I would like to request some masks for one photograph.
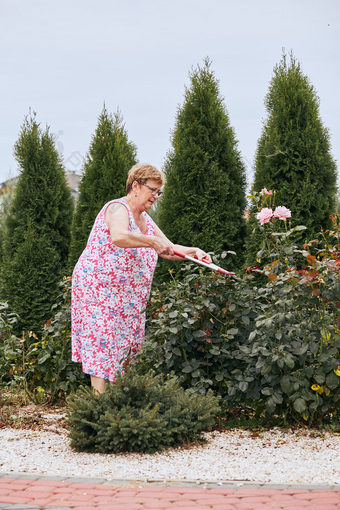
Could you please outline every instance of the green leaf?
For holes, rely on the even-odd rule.
[[[250,352],[250,348],[246,346],[242,345],[240,345],[239,348],[240,351],[246,354],[249,354]]]
[[[286,365],[291,369],[294,367],[295,363],[293,357],[289,354],[288,353],[284,355],[284,360]]]
[[[282,394],[276,391],[276,392],[273,393],[272,398],[275,404],[282,404],[283,400]]]
[[[252,331],[249,336],[249,341],[252,341],[256,336],[257,335],[257,331],[255,330],[256,331]]]
[[[228,330],[227,329],[227,334],[229,335],[233,335],[233,336],[237,334],[238,333],[238,329],[236,328],[232,328]]]
[[[284,247],[283,250],[286,255],[292,255],[294,252],[294,250],[292,246],[287,246],[289,247]]]
[[[280,357],[277,361],[277,365],[280,366],[278,367],[282,369],[284,365],[284,360],[281,358]]]
[[[312,377],[313,373],[313,367],[309,367],[305,368],[305,374],[308,379],[310,379]]]
[[[291,386],[290,378],[288,375],[284,375],[281,379],[280,381],[280,385],[283,392],[288,394],[291,393],[292,389],[292,384]]]
[[[298,231],[302,231],[307,229],[307,227],[303,225],[299,225],[295,226],[292,230],[293,232]]]
[[[50,353],[46,352],[45,351],[44,355],[38,358],[38,364],[43,364],[47,359],[51,357]]]
[[[182,370],[183,373],[189,373],[193,371],[194,369],[195,368],[189,365],[186,365]]]
[[[340,379],[339,375],[338,377],[333,371],[327,375],[326,378],[326,384],[328,387],[328,388],[332,390],[338,387]]]
[[[243,392],[245,392],[248,388],[248,383],[245,381],[243,381],[239,383],[239,389]]]
[[[323,384],[325,381],[325,374],[324,374],[320,372],[318,372],[318,373],[314,375],[314,379],[316,383],[321,384]]]
[[[301,414],[305,411],[307,407],[306,402],[305,400],[301,398],[297,398],[294,402],[293,405],[294,409],[300,414]]]
[[[197,330],[193,332],[193,337],[199,338],[202,337],[206,336],[206,333],[204,331],[200,330]]]
[[[271,365],[265,364],[264,364],[262,368],[260,373],[262,374],[260,375],[264,375],[263,376],[268,374],[271,370]]]
[[[307,344],[303,344],[296,352],[296,354],[300,355],[304,355],[308,350],[308,346]]]
[[[272,415],[274,412],[276,408],[276,405],[271,396],[269,399],[267,399],[265,406],[266,406],[266,410],[269,415]]]
[[[192,372],[192,377],[195,378],[199,377],[200,375],[200,370],[196,370]]]
[[[60,358],[59,359],[59,363],[58,361],[59,367],[59,369],[60,371],[65,369],[67,365],[66,361],[64,360],[66,359]]]
[[[235,395],[236,393],[236,388],[234,387],[229,387],[228,390],[228,395],[231,397]]]

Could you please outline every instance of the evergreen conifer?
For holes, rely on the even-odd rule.
[[[71,446],[78,451],[98,452],[103,453],[140,452],[151,453],[192,441],[201,440],[203,431],[211,430],[216,422],[216,417],[220,412],[220,398],[211,391],[195,391],[191,388],[184,390],[180,385],[180,380],[173,376],[165,377],[150,371],[143,375],[136,374],[136,367],[132,365],[123,376],[118,372],[114,385],[107,385],[105,392],[101,394],[83,387],[69,399],[68,425],[70,430]]]
[[[37,332],[41,329],[42,325],[51,315],[51,308],[59,291],[58,284],[66,270],[70,237],[70,225],[73,208],[72,196],[67,184],[62,163],[48,127],[43,131],[35,118],[35,114],[31,114],[24,121],[19,138],[15,146],[15,155],[21,171],[16,190],[6,221],[5,236],[3,244],[1,280],[1,298],[9,303],[10,310],[19,314],[21,320],[19,327],[25,329],[31,329]]]
[[[300,65],[291,53],[290,62],[284,53],[281,62],[274,68],[274,72],[265,101],[268,116],[258,143],[255,162],[254,190],[258,192],[264,188],[276,190],[276,206],[283,205],[291,209],[293,225],[301,224],[307,227],[306,236],[311,237],[323,227],[331,226],[329,216],[335,209],[336,185],[336,165],[330,153],[330,142],[328,130],[323,126],[319,113],[319,101],[314,88],[307,77],[303,73]],[[258,231],[254,228],[248,243],[247,263],[253,263],[256,258]],[[297,233],[297,238],[302,235]]]
[[[227,259],[228,269],[235,269],[242,264],[245,233],[245,221],[243,217],[246,204],[245,193],[246,182],[244,165],[242,161],[233,129],[230,125],[229,118],[219,91],[219,85],[212,71],[209,59],[205,59],[203,67],[198,66],[190,75],[191,85],[185,91],[184,105],[179,109],[172,137],[172,148],[167,157],[164,168],[167,180],[163,196],[159,204],[158,217],[160,227],[173,243],[197,247],[217,253],[227,250],[235,251],[238,256]]]
[[[13,179],[9,179],[9,183],[7,186],[6,192],[4,194],[1,198],[0,205],[0,275],[1,271],[3,256],[3,244],[5,239],[6,221],[7,216],[9,211],[11,202],[15,193],[15,184],[12,183]],[[1,276],[0,279],[1,281]]]
[[[71,230],[71,243],[69,261],[69,271],[72,272],[74,266],[85,247],[96,216],[104,205],[111,200],[125,195],[125,188],[128,170],[136,163],[136,146],[128,140],[128,136],[118,112],[113,116],[109,114],[104,106],[99,118],[97,127],[90,146],[83,170],[83,176],[79,186],[79,195]]]
[[[3,256],[3,246],[5,234],[5,220],[6,216],[5,207],[3,203],[0,203],[0,271],[1,273],[1,268]]]

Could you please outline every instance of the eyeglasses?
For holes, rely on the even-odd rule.
[[[159,197],[164,193],[157,188],[152,187],[143,182],[139,180],[136,181],[140,184],[148,188],[151,192],[153,196],[159,195],[157,196]]]

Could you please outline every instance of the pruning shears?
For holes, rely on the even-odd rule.
[[[174,250],[174,254],[180,257],[208,268],[212,270],[220,273],[232,278],[236,280],[240,280],[239,279],[233,272],[230,272],[220,267],[213,263],[209,264],[198,259],[185,254],[177,250]]]

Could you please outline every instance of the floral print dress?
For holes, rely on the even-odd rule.
[[[72,360],[81,363],[84,373],[114,381],[117,370],[123,372],[124,364],[128,358],[139,350],[143,344],[145,324],[145,310],[150,292],[153,275],[157,260],[157,252],[152,248],[120,248],[113,244],[104,216],[108,206],[113,203],[120,203],[127,208],[129,216],[129,231],[141,234],[126,200],[122,198],[108,202],[98,214],[89,237],[87,244],[74,269],[72,277]],[[155,224],[147,213],[143,212],[147,228],[146,235],[154,235]]]

